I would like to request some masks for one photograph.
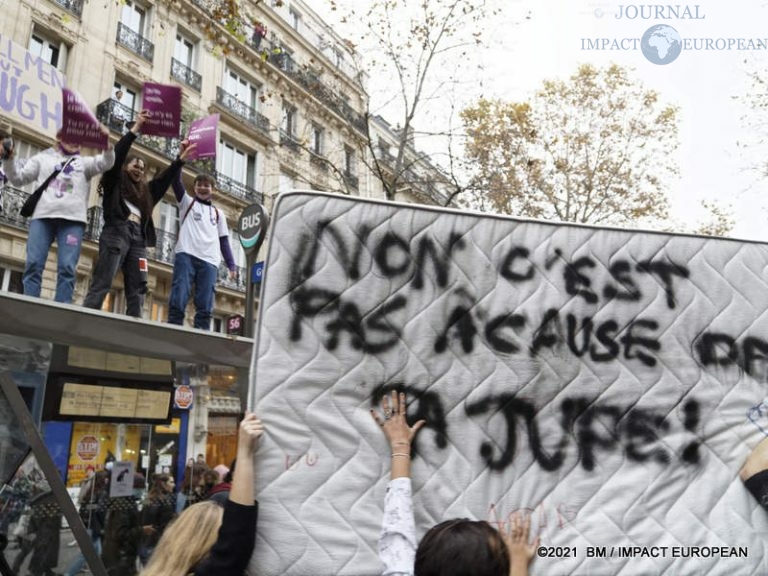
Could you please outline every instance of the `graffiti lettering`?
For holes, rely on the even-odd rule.
[[[546,471],[556,471],[564,465],[568,446],[575,442],[582,468],[588,471],[595,470],[599,454],[621,450],[628,459],[635,462],[653,462],[663,465],[671,464],[672,458],[669,450],[661,437],[670,432],[670,423],[665,415],[641,408],[597,403],[585,397],[568,397],[560,405],[560,436],[555,440],[548,439],[549,448],[545,448],[537,419],[537,409],[531,402],[506,393],[487,397],[465,406],[465,413],[470,419],[498,412],[506,423],[504,438],[495,438],[482,442],[478,451],[488,467],[494,471],[503,471],[511,465],[518,450],[518,421],[526,431],[528,446],[535,460]],[[426,420],[425,427],[434,430],[434,444],[439,449],[447,448],[449,435],[445,410],[441,399],[436,393],[400,383],[378,385],[371,394],[371,407],[378,406],[383,396],[393,391],[405,391],[411,402],[408,411],[408,422]],[[694,399],[688,399],[683,406],[683,430],[695,434],[699,423],[700,404]],[[679,457],[685,464],[694,465],[700,462],[698,439],[689,443],[682,451]],[[411,452],[416,453],[415,444]]]
[[[634,359],[651,368],[658,363],[653,353],[660,351],[661,345],[654,333],[659,329],[658,321],[649,319],[637,318],[626,323],[625,327],[620,331],[617,321],[609,319],[596,325],[591,317],[578,317],[573,314],[565,314],[565,329],[558,309],[552,308],[545,312],[540,323],[533,333],[529,350],[532,357],[536,357],[545,349],[556,349],[565,344],[576,357],[589,356],[594,362],[608,362],[616,359],[623,353],[624,358],[630,360]],[[470,353],[474,350],[476,336],[481,332],[475,324],[481,322],[472,314],[479,316],[479,311],[463,298],[464,302],[455,306],[449,315],[444,328],[438,336],[434,348],[435,352],[442,353],[448,348],[450,336],[459,341],[463,352]],[[514,313],[503,313],[494,316],[486,323],[482,332],[490,348],[500,353],[513,354],[521,351],[526,345],[518,338],[527,326],[528,320],[525,315]]]
[[[739,342],[733,337],[723,333],[705,332],[697,340],[694,347],[699,361],[703,367],[714,366],[728,367],[734,366],[739,368],[751,376],[762,381],[768,381],[768,341],[752,336],[746,336]]]
[[[469,405],[466,411],[468,416],[473,417],[497,411],[504,417],[506,424],[506,434],[502,441],[498,438],[483,443],[479,452],[491,470],[501,471],[512,464],[517,448],[517,419],[523,422],[528,438],[528,445],[536,461],[544,470],[551,471],[559,469],[564,462],[566,449],[572,436],[577,445],[581,466],[589,472],[595,469],[598,454],[622,449],[626,457],[635,462],[653,461],[665,465],[671,462],[670,452],[661,442],[661,436],[669,431],[670,425],[663,415],[639,408],[625,408],[615,405],[602,405],[581,397],[567,399],[561,404],[560,438],[554,442],[554,447],[550,453],[543,447],[534,405],[527,401],[516,398],[510,394],[491,396]],[[696,400],[688,400],[684,407],[685,418],[684,429],[693,433],[698,424],[699,405]],[[686,465],[699,463],[698,444],[698,440],[688,445],[679,457]],[[495,457],[493,448],[498,445],[502,446],[501,453]]]
[[[448,430],[444,407],[440,398],[435,392],[420,390],[414,387],[400,383],[391,383],[377,386],[373,391],[371,399],[371,407],[379,406],[382,398],[393,391],[405,392],[410,402],[407,414],[409,422],[415,422],[422,419],[426,421],[424,429],[431,429],[434,433],[434,444],[439,449],[445,449],[448,444]],[[415,442],[411,447],[412,458],[418,454],[417,446]],[[419,437],[423,437],[425,433],[421,432]],[[410,409],[416,403],[415,409]]]

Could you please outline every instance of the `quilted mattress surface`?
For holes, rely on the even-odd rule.
[[[741,483],[738,472],[753,447],[768,433],[768,258],[768,245],[721,239],[537,222],[306,192],[282,194],[274,210],[262,287],[249,401],[269,430],[258,455],[257,483],[260,517],[251,573],[267,576],[374,576],[382,571],[376,548],[389,470],[389,448],[369,412],[386,392],[399,387],[409,392],[409,419],[426,418],[429,424],[417,436],[412,474],[418,538],[434,523],[453,517],[484,519],[503,527],[513,512],[528,511],[543,548],[530,566],[532,575],[767,575],[768,515]]]

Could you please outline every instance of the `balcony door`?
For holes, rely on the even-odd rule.
[[[254,110],[258,111],[260,107],[259,94],[260,90],[260,86],[251,82],[231,69],[226,69],[225,88],[226,92],[233,96],[238,100]]]
[[[125,0],[121,15],[121,23],[135,32],[141,37],[145,36],[145,30],[147,23],[147,16],[146,9],[131,0]]]

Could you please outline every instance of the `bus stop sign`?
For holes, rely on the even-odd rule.
[[[248,254],[257,252],[264,238],[268,224],[268,216],[263,206],[258,203],[253,203],[245,208],[240,216],[239,223],[239,230],[240,242],[247,255]]]

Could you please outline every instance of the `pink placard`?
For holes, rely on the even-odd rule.
[[[62,88],[63,110],[61,136],[62,140],[86,147],[105,149],[108,145],[108,136],[101,132],[101,125],[80,95],[74,90],[67,88]]]
[[[196,144],[196,150],[192,153],[192,157],[187,159],[191,160],[209,158],[215,158],[216,154],[217,134],[217,130],[219,118],[219,114],[215,114],[195,120],[191,123],[188,138],[190,144]]]
[[[172,137],[178,137],[180,128],[182,95],[180,86],[151,83],[143,83],[143,109],[149,111],[150,115],[146,122],[141,126],[141,133],[145,135]]]

